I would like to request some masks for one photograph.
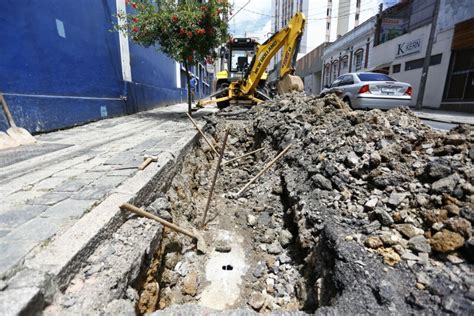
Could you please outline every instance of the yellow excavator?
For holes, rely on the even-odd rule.
[[[250,38],[233,38],[227,44],[227,61],[228,69],[217,73],[216,90],[207,100],[200,100],[197,105],[199,107],[216,102],[219,108],[227,107],[231,102],[248,101],[254,104],[269,99],[266,69],[273,57],[283,48],[283,53],[277,82],[272,84],[280,94],[296,91],[303,91],[304,87],[302,79],[294,74],[294,67],[301,38],[304,30],[305,20],[304,13],[298,12],[292,17],[287,26],[271,36],[267,41],[260,45]],[[247,62],[251,56],[251,63]]]

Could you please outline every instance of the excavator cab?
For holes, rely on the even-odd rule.
[[[221,52],[221,57],[226,61],[226,65],[224,66],[225,70],[221,71],[216,74],[216,79],[215,91],[219,92],[228,88],[231,82],[242,80],[248,72],[251,63],[256,53],[259,43],[254,40],[256,39],[248,38],[232,38],[227,43],[225,47]],[[220,102],[218,100],[217,104],[219,108],[223,108],[229,105],[229,100],[225,100]],[[260,86],[264,87],[267,76],[267,72],[261,78]],[[227,92],[215,95],[217,98],[226,96]]]
[[[228,71],[231,75],[231,79],[241,79],[247,70],[250,62],[253,58],[255,54],[257,47],[258,43],[253,39],[249,38],[234,38],[229,41],[227,45],[229,51],[227,63],[228,63]]]

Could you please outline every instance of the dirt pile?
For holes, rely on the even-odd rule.
[[[221,305],[228,309],[241,308],[262,312],[299,310],[324,314],[385,313],[473,313],[474,285],[472,267],[474,240],[472,236],[474,177],[473,158],[474,129],[469,126],[461,126],[448,133],[438,132],[422,124],[407,108],[387,111],[353,111],[333,95],[321,99],[293,94],[267,102],[247,111],[230,107],[208,118],[207,132],[220,141],[226,128],[231,134],[225,156],[227,160],[259,148],[266,148],[263,152],[226,165],[218,181],[206,232],[212,252],[203,256],[191,252],[189,242],[173,234],[163,246],[174,250],[165,252],[160,285],[160,308],[189,303],[222,309],[218,303],[207,304],[205,298],[212,283],[208,268],[216,253],[234,253],[242,250],[243,264],[238,255],[221,267],[227,274],[240,273],[239,295],[230,303]],[[176,177],[167,196],[172,206],[170,212],[175,222],[197,225],[205,203],[215,163],[211,149],[202,143],[186,163],[182,173]],[[232,196],[273,157],[290,143],[291,149],[280,162],[238,198]],[[186,305],[175,310],[186,313]],[[165,314],[173,311],[173,307],[163,310]]]
[[[396,109],[385,112],[377,111],[352,111],[335,97],[329,96],[323,99],[310,98],[293,95],[252,109],[248,115],[255,115],[254,126],[256,138],[262,143],[270,142],[275,149],[282,149],[290,142],[295,143],[281,170],[286,199],[296,225],[299,243],[308,253],[307,261],[315,256],[315,269],[321,269],[320,264],[328,265],[327,258],[323,260],[315,247],[324,247],[333,252],[332,280],[323,277],[319,282],[330,281],[336,310],[345,297],[353,299],[352,312],[359,305],[361,313],[365,305],[370,312],[371,302],[394,308],[400,312],[418,308],[426,311],[465,312],[472,309],[473,289],[472,266],[474,241],[472,234],[474,191],[474,169],[472,163],[474,156],[474,129],[470,126],[460,126],[446,134],[424,126],[408,109]],[[387,270],[395,276],[394,282],[386,282]]]

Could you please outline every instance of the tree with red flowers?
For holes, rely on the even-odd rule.
[[[230,8],[227,0],[209,0],[205,3],[189,0],[153,0],[131,1],[127,0],[127,4],[133,9],[133,13],[120,12],[117,17],[124,22],[116,29],[128,33],[134,42],[146,47],[159,45],[158,49],[177,61],[182,63],[186,71],[188,94],[188,108],[191,112],[191,76],[189,70],[190,66],[210,58],[213,54],[213,50],[228,39],[228,31],[227,16]]]

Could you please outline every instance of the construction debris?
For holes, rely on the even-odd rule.
[[[333,95],[321,99],[293,94],[263,104],[229,118],[224,112],[209,118],[206,131],[219,139],[230,121],[233,125],[226,156],[230,159],[259,148],[270,148],[256,154],[257,159],[226,162],[225,176],[217,182],[215,202],[210,212],[216,214],[215,227],[209,227],[210,232],[218,228],[243,236],[246,266],[239,297],[229,305],[246,310],[287,311],[296,309],[324,314],[447,313],[465,314],[472,310],[472,257],[474,243],[472,235],[474,178],[473,157],[474,129],[470,126],[460,126],[447,133],[433,130],[419,121],[408,109],[353,111]],[[205,200],[204,194],[209,186],[211,157],[198,149],[187,163],[181,175],[175,177],[173,189],[168,194],[174,210],[173,215],[183,221],[195,222]],[[244,191],[238,199],[233,199],[224,193],[247,182],[264,166],[264,162],[291,144],[291,148],[275,167],[256,181],[251,190]],[[179,281],[162,284],[160,307],[192,302],[200,304],[199,294],[209,290],[201,284],[195,297],[184,296],[172,289],[181,287]],[[200,284],[206,281],[205,267],[210,258],[195,258],[190,262],[183,254],[180,260],[199,275]],[[182,215],[175,210],[186,210]],[[233,244],[229,255],[235,252]],[[171,308],[162,312],[174,312]]]

